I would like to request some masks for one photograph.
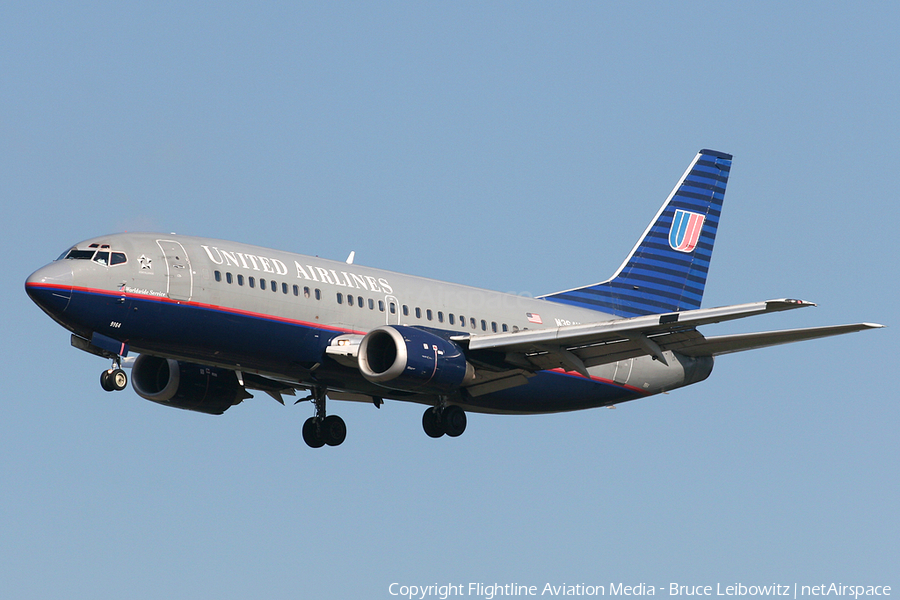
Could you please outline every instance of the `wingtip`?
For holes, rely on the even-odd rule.
[[[792,308],[803,307],[812,307],[817,306],[816,303],[798,299],[783,298],[781,299],[769,300],[766,304],[775,305],[775,304],[782,305],[788,305]]]
[[[814,307],[818,305],[816,303],[799,299],[786,299],[782,301],[785,302],[795,304],[805,307]]]

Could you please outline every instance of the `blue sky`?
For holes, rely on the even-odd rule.
[[[896,382],[897,264],[900,10],[895,3],[266,3],[6,3],[0,6],[0,166],[6,242],[2,271],[4,409],[0,427],[0,596],[11,598],[241,598],[254,597],[389,598],[389,584],[467,583],[689,585],[849,583],[898,586],[899,413]],[[866,321],[885,323],[888,329],[723,357],[706,383],[606,410],[524,418],[471,415],[464,437],[432,441],[421,430],[421,407],[389,401],[381,410],[351,403],[337,405],[350,431],[342,447],[313,452],[299,436],[308,405],[282,407],[263,394],[217,417],[167,409],[126,393],[102,393],[97,376],[107,363],[69,347],[68,334],[32,305],[22,290],[25,277],[78,240],[114,231],[156,230],[237,240],[337,259],[355,250],[357,263],[499,290],[542,294],[602,280],[614,271],[700,147],[732,153],[735,159],[703,305],[712,306],[786,297],[809,299],[819,307],[703,329],[709,334]]]

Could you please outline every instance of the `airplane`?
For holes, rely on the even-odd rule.
[[[712,372],[715,357],[734,352],[882,327],[866,323],[705,337],[699,326],[815,305],[809,301],[780,299],[703,309],[701,303],[733,156],[704,148],[695,157],[618,270],[606,281],[536,297],[502,293],[356,265],[353,255],[341,262],[227,241],[160,233],[118,233],[80,242],[26,279],[26,292],[41,309],[70,332],[72,346],[113,362],[99,377],[104,391],[124,390],[129,379],[122,367],[131,367],[132,388],[140,397],[163,405],[217,415],[253,396],[247,390],[265,392],[280,402],[300,390],[315,408],[302,427],[302,437],[309,447],[339,446],[348,432],[341,417],[326,413],[326,399],[365,402],[380,408],[385,399],[426,404],[422,429],[432,438],[461,436],[467,426],[467,413],[524,414],[552,413],[610,406],[704,381]]]

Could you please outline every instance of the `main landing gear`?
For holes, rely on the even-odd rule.
[[[325,445],[338,446],[345,440],[347,431],[345,422],[337,415],[325,416],[325,389],[317,387],[312,389],[312,394],[309,398],[315,403],[316,415],[306,420],[302,428],[302,435],[306,444],[312,448],[319,448]]]
[[[467,422],[466,415],[463,409],[456,405],[448,405],[446,406],[439,406],[427,409],[423,415],[423,428],[426,434],[433,438],[439,438],[445,434],[451,437],[456,437],[462,434],[465,430]]]
[[[111,368],[101,372],[100,379],[101,388],[108,392],[124,390],[127,387],[128,377],[123,369],[117,356]]]
[[[326,416],[325,406],[326,398],[326,389],[322,387],[313,387],[309,396],[298,401],[294,404],[307,400],[314,402],[316,414],[305,421],[302,428],[303,441],[312,448],[320,448],[326,445],[333,446],[338,446],[345,440],[347,431],[345,422],[337,415]],[[465,431],[467,423],[467,417],[462,407],[455,405],[446,405],[442,398],[441,405],[426,409],[422,420],[425,433],[432,438],[438,438],[447,435],[451,437],[458,437]]]

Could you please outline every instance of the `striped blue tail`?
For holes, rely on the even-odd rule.
[[[731,155],[704,149],[699,152],[628,257],[611,279],[602,283],[543,296],[547,300],[589,308],[625,317],[689,310],[700,308],[732,159]]]

